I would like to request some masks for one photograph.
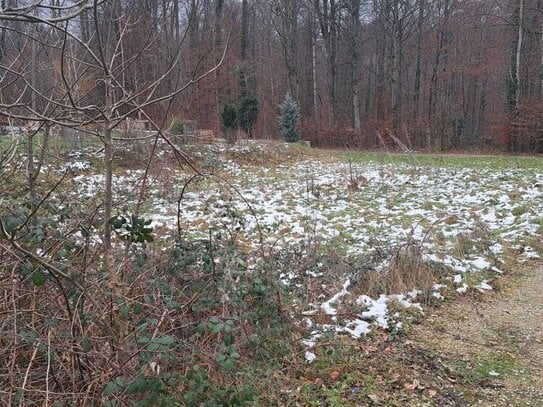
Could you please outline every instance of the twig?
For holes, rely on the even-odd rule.
[[[48,338],[47,351],[47,362],[46,377],[45,382],[46,380],[46,388],[45,403],[46,407],[49,405],[49,376],[51,361],[51,330],[49,330],[47,340]]]
[[[37,212],[42,205],[48,200],[51,195],[56,189],[63,181],[66,176],[68,171],[65,171],[62,176],[60,180],[55,183],[55,184],[40,201],[33,209],[22,224],[13,230],[11,234],[11,238],[13,239],[16,231],[20,230],[26,226],[31,219]],[[4,232],[5,228],[2,228],[1,232]],[[6,238],[9,234],[5,234]]]
[[[181,203],[183,199],[186,190],[189,185],[190,184],[198,178],[204,175],[198,173],[191,176],[188,181],[184,184],[177,202],[177,224],[178,240],[180,243],[181,239]]]
[[[27,382],[31,367],[38,350],[38,344],[34,345],[34,349],[30,360],[27,367],[24,378],[22,386],[20,390],[21,390],[21,398],[19,404],[20,407],[21,405],[22,407],[24,398],[22,396],[23,392],[24,394],[25,387]]]
[[[27,250],[21,246],[14,240],[8,240],[15,250],[20,252],[29,258],[40,264],[50,272],[55,273],[60,276],[70,281],[79,289],[83,292],[87,291],[78,281],[73,279],[66,273],[61,270],[57,267],[51,264],[40,257]],[[94,306],[97,311],[101,310],[102,308],[96,301],[92,296],[88,295],[86,297]],[[113,337],[117,336],[116,335],[111,326],[104,322],[104,324],[109,333]],[[7,233],[3,224],[0,219],[0,231],[5,234]]]

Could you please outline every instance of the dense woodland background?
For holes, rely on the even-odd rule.
[[[160,125],[173,117],[197,121],[199,127],[221,133],[221,113],[226,103],[238,104],[242,95],[255,94],[259,104],[258,120],[253,133],[256,138],[278,138],[278,107],[288,90],[300,104],[302,137],[318,146],[371,148],[402,144],[415,149],[446,150],[480,148],[498,148],[512,151],[543,152],[543,0],[129,0],[111,0],[70,17],[78,2],[54,0],[39,2],[20,0],[2,0],[0,47],[2,97],[0,111],[3,118],[48,122],[71,126],[144,113]],[[177,91],[193,79],[196,83],[182,92]],[[103,116],[104,106],[112,107],[111,114]],[[110,93],[106,77],[114,78]]]

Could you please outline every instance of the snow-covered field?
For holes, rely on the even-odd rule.
[[[491,275],[505,271],[507,256],[513,255],[520,261],[539,258],[543,221],[543,170],[450,168],[409,165],[377,164],[350,164],[307,158],[301,161],[273,166],[244,165],[223,157],[220,161],[221,177],[203,178],[187,186],[180,205],[180,218],[183,234],[207,238],[210,230],[234,234],[249,252],[260,248],[277,250],[303,244],[341,244],[347,257],[371,257],[377,250],[394,252],[405,246],[417,247],[424,261],[449,269],[449,276],[435,283],[433,297],[439,301],[445,288],[463,293],[468,289],[491,290]],[[394,293],[375,298],[362,295],[352,299],[350,275],[336,275],[334,285],[328,282],[318,302],[305,305],[303,322],[313,331],[305,343],[310,348],[323,331],[343,332],[357,338],[367,333],[374,323],[386,329],[397,323],[388,311],[388,303],[393,300],[407,307],[421,308],[417,301],[417,291]],[[165,168],[167,175],[167,186],[161,177],[151,178],[144,208],[146,218],[152,219],[156,238],[165,242],[177,231],[178,199],[189,175]],[[95,173],[82,156],[64,165],[76,170],[74,194],[83,199],[95,196],[103,186],[103,176]],[[115,188],[118,197],[129,202],[137,196],[134,192],[142,175],[142,170],[127,170],[116,175]],[[299,284],[300,278],[316,280],[326,277],[313,269],[300,276],[293,271],[284,273],[280,278],[284,285]],[[346,319],[335,316],[338,305],[347,299],[357,307],[356,317]],[[375,269],[386,273],[391,257],[383,256],[380,264],[374,264]],[[325,313],[329,318],[327,323],[317,323],[312,316]],[[306,356],[309,361],[315,357],[309,349]]]

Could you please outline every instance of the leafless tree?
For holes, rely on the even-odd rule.
[[[135,83],[128,83],[126,77],[134,66],[159,44],[157,36],[150,35],[140,49],[128,50],[124,46],[131,32],[139,23],[140,16],[133,16],[120,0],[100,1],[88,1],[82,0],[70,6],[60,6],[43,2],[34,2],[30,5],[13,8],[5,7],[0,14],[0,21],[7,33],[25,37],[25,45],[18,51],[7,53],[0,65],[2,96],[0,107],[0,115],[29,123],[36,123],[47,130],[53,125],[76,130],[89,137],[96,137],[102,141],[104,148],[104,162],[105,174],[102,219],[102,236],[105,264],[112,290],[119,286],[119,275],[111,257],[112,241],[111,219],[114,203],[113,182],[115,130],[126,118],[139,116],[147,119],[156,133],[148,137],[162,139],[174,148],[176,153],[185,158],[183,152],[173,145],[163,130],[166,113],[160,118],[153,117],[149,112],[154,105],[167,103],[196,83],[210,75],[222,64],[227,48],[223,50],[222,56],[213,67],[202,72],[195,71],[186,81],[180,75],[178,67],[182,56],[183,36],[177,46],[171,58],[163,69]],[[35,50],[38,45],[49,53],[51,61],[45,71],[55,80],[44,87],[37,80],[38,66],[44,62],[38,60]],[[33,152],[30,146],[28,170],[31,187],[39,172],[33,166]],[[83,13],[91,13],[90,26],[84,28],[80,25]],[[169,78],[175,85],[173,89],[165,90],[162,85]],[[25,57],[29,52],[32,56],[29,63]],[[28,144],[32,147],[32,136]]]

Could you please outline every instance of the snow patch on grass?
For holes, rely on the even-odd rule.
[[[256,253],[263,245],[274,252],[293,247],[307,247],[313,244],[338,244],[348,258],[380,259],[372,264],[374,272],[387,273],[392,258],[375,254],[396,250],[407,245],[417,248],[425,263],[446,269],[449,277],[434,283],[453,285],[458,293],[465,293],[473,280],[463,277],[472,273],[502,272],[506,253],[516,246],[524,259],[540,259],[537,249],[522,243],[529,239],[541,239],[541,214],[543,210],[543,172],[515,169],[484,169],[421,167],[405,165],[323,163],[314,159],[263,168],[239,163],[222,156],[220,163],[221,169],[231,185],[212,178],[193,183],[187,187],[178,209],[177,200],[190,175],[171,169],[172,184],[165,189],[158,180],[151,177],[142,216],[151,220],[153,228],[160,233],[161,241],[177,234],[178,214],[182,233],[190,237],[231,236],[242,242],[249,253]],[[374,326],[386,330],[391,324],[388,308],[389,301],[399,301],[403,306],[421,308],[414,300],[421,292],[384,294],[375,299],[357,294],[350,275],[330,275],[314,270],[308,270],[298,274],[292,270],[281,274],[281,281],[286,287],[294,289],[304,286],[304,281],[323,281],[321,295],[304,314],[312,331],[304,343],[309,347],[326,331],[345,333],[355,338],[364,337]],[[85,172],[73,177],[75,195],[81,199],[95,198],[103,193],[104,175],[92,173],[92,167],[87,167],[82,155],[65,165]],[[114,177],[115,198],[127,205],[133,204],[137,198],[134,192],[141,181],[142,171],[128,169]],[[217,148],[231,154],[250,154],[254,146],[250,143],[241,146]],[[338,305],[355,304],[351,318],[338,316]],[[321,312],[331,320],[332,324],[319,324],[308,318]],[[443,300],[445,285],[435,286],[430,295]],[[327,280],[331,278],[344,284],[335,294]],[[492,290],[490,282],[486,280],[472,288],[483,290]]]

